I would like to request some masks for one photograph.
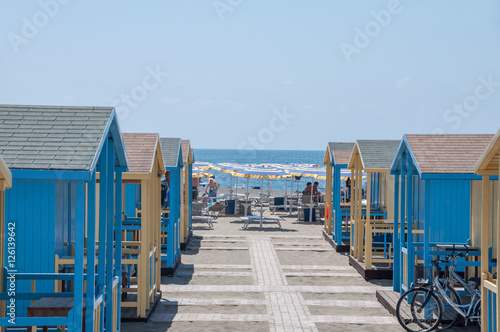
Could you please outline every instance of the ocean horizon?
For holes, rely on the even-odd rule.
[[[317,164],[322,168],[325,151],[315,150],[252,150],[230,149],[198,149],[194,148],[194,155],[195,161],[208,162],[215,164],[223,162],[256,164],[265,163],[308,163]],[[278,180],[264,180],[264,190],[268,189],[268,184],[272,184],[272,190],[291,190],[292,179],[280,179]],[[231,176],[222,172],[214,170],[208,170],[208,172],[213,173],[222,188],[229,188],[231,185]],[[298,184],[295,178],[293,182],[294,190],[303,190],[307,182],[312,181],[319,181],[319,188],[325,188],[325,181],[312,179],[309,177],[302,177]],[[247,179],[233,177],[232,187],[235,188],[237,180],[239,186],[246,188]],[[262,184],[262,180],[258,179],[249,179],[249,188],[256,187],[260,188]],[[205,178],[204,182],[208,181]]]

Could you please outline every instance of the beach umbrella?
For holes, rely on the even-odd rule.
[[[225,162],[223,163],[217,163],[212,165],[211,168],[215,170],[222,171],[223,173],[230,174],[231,178],[230,187],[230,196],[232,196],[233,188],[232,189],[233,178],[233,174],[234,172],[242,167],[248,167],[251,165],[249,164],[229,163]],[[237,196],[238,184],[238,180],[236,183],[236,194]]]
[[[313,177],[317,176],[318,173],[327,171],[323,169],[318,167],[302,167],[294,166],[296,167],[292,167],[285,169],[285,171],[294,176],[298,176],[302,177],[304,176],[309,177]]]
[[[275,179],[288,178],[291,176],[283,170],[270,167],[264,167],[256,165],[251,166],[243,167],[233,172],[234,176],[245,178],[247,179],[247,198],[249,193],[248,190],[249,180],[250,178],[261,179]]]
[[[195,167],[204,170],[210,169],[212,166],[212,164],[208,162],[205,162],[197,161],[193,163],[193,167]]]
[[[193,178],[210,177],[211,175],[210,173],[206,172],[203,170],[196,167],[193,167],[192,176]]]

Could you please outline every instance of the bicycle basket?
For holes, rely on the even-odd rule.
[[[432,269],[430,267],[417,264],[418,265],[414,265],[414,282],[416,285],[420,285],[428,283],[430,279]]]

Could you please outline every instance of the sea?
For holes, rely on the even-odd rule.
[[[214,164],[223,162],[259,164],[262,163],[307,163],[316,164],[323,167],[323,160],[325,151],[287,150],[249,150],[227,149],[194,149],[194,157],[196,162],[209,162]],[[264,180],[264,190],[267,190],[269,184],[272,183],[272,190],[290,190],[292,183],[291,179],[279,179],[275,180]],[[208,170],[208,172],[213,173],[221,187],[228,188],[231,186],[231,175],[215,170]],[[312,179],[309,177],[302,177],[299,181],[293,180],[294,190],[303,190],[307,182],[319,181],[319,189],[325,188],[325,181]],[[258,179],[249,179],[249,188],[260,188],[262,185],[262,180]],[[246,188],[247,179],[238,178],[238,188]],[[236,177],[233,177],[232,186],[236,188]]]

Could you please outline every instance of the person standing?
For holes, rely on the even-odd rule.
[[[218,186],[215,180],[215,175],[211,175],[208,183],[205,189],[205,192],[206,194],[209,189],[208,196],[212,198],[217,197],[217,194]],[[215,199],[214,200],[215,202]]]

